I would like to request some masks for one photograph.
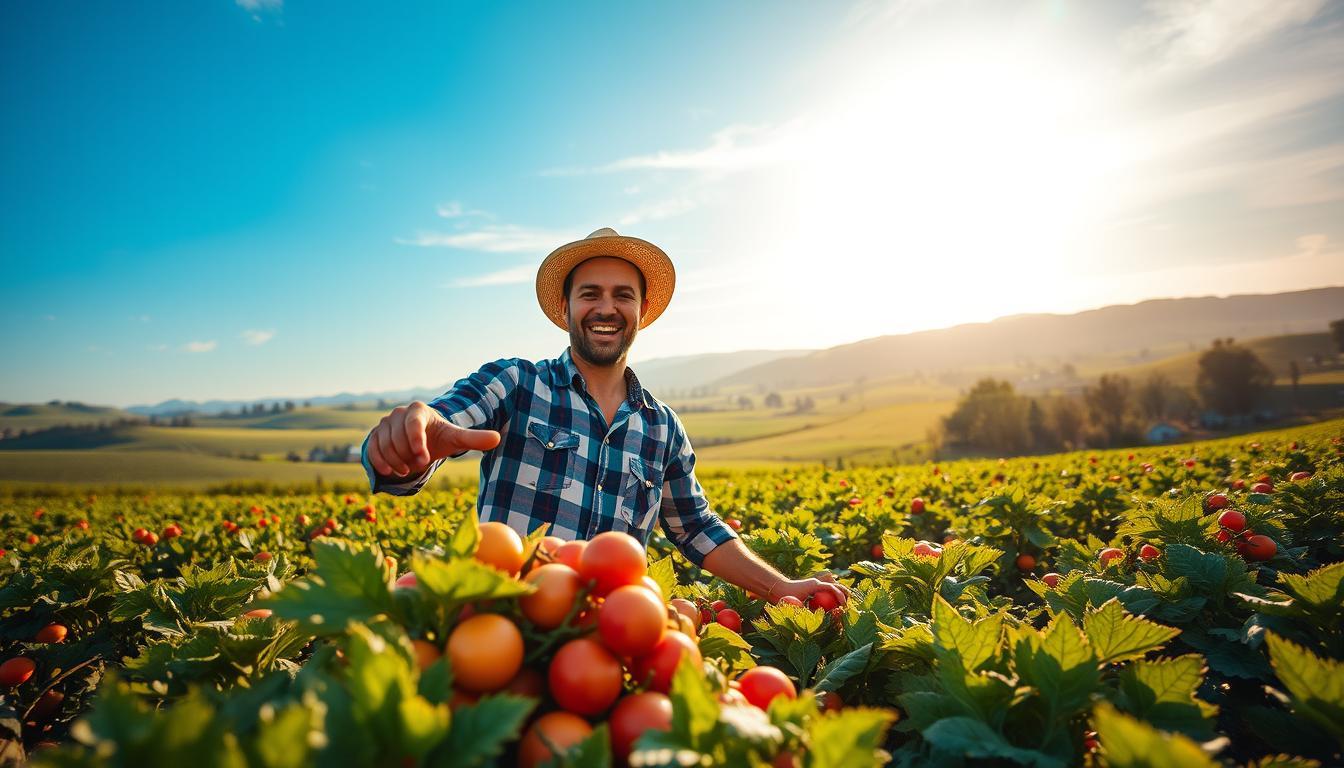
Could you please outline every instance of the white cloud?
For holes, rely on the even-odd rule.
[[[629,157],[595,167],[559,168],[544,170],[542,176],[561,176],[611,173],[644,170],[677,170],[725,173],[774,164],[785,158],[798,133],[796,124],[786,124],[779,127],[739,125],[730,125],[714,134],[708,147],[675,151],[661,150],[651,154]]]
[[[1262,0],[1155,0],[1146,7],[1155,19],[1131,32],[1130,43],[1140,55],[1157,55],[1160,69],[1198,69],[1229,59],[1260,44],[1281,32],[1309,21],[1325,5],[1324,0],[1275,0],[1267,3]]]
[[[200,353],[209,352],[215,350],[217,346],[217,342],[213,339],[208,341],[190,341],[183,346],[183,351],[194,353]]]
[[[472,217],[477,217],[489,219],[494,219],[494,215],[486,211],[475,209],[467,209],[459,201],[450,201],[436,206],[436,213],[439,217],[449,219]]]
[[[236,4],[243,9],[254,12],[259,11],[272,11],[281,9],[283,5],[283,0],[235,0]]]
[[[535,279],[537,272],[537,267],[532,265],[524,265],[485,274],[461,278],[455,280],[450,283],[450,287],[478,287],[528,283]]]
[[[624,227],[647,221],[654,221],[668,218],[688,212],[696,208],[697,204],[693,200],[683,197],[661,201],[644,206],[621,217],[618,221],[618,225]]]
[[[275,330],[254,330],[250,329],[245,331],[240,335],[246,343],[251,346],[258,346],[266,343],[272,339],[275,335]]]
[[[455,233],[447,233],[427,231],[421,232],[411,239],[400,238],[394,239],[398,244],[425,247],[439,247],[495,253],[548,253],[560,245],[578,239],[574,235],[552,231],[526,228],[510,225],[491,226]]]

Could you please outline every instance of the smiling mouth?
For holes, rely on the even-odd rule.
[[[624,328],[618,325],[595,323],[586,326],[586,330],[591,334],[596,336],[609,338],[618,336]]]

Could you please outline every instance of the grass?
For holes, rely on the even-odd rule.
[[[787,434],[696,450],[700,465],[712,468],[722,463],[803,463],[834,462],[837,458],[849,462],[874,463],[908,459],[925,441],[929,429],[954,408],[956,402],[949,400],[936,402],[904,403],[869,409],[829,423]]]

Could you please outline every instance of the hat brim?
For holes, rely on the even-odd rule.
[[[640,330],[647,327],[659,317],[669,304],[675,287],[675,272],[672,262],[662,249],[640,238],[618,235],[587,238],[561,246],[547,256],[538,269],[536,284],[537,299],[544,313],[559,329],[568,330],[565,314],[564,280],[576,266],[589,259],[604,256],[623,259],[635,266],[644,275],[647,306],[639,325]]]

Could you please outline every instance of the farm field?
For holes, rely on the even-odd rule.
[[[539,530],[515,546],[500,529],[474,524],[474,490],[427,491],[415,496],[158,493],[0,497],[0,697],[0,755],[41,765],[526,765],[602,766],[612,764],[829,766],[910,765],[1312,766],[1343,761],[1344,644],[1344,420],[1171,447],[829,470],[798,468],[710,470],[703,479],[712,504],[760,557],[795,578],[829,568],[853,593],[845,607],[768,604],[695,568],[657,531],[637,560],[653,584],[596,565],[627,560],[621,547],[590,558],[560,549]],[[658,611],[654,646],[616,632],[582,584],[586,579]]]

